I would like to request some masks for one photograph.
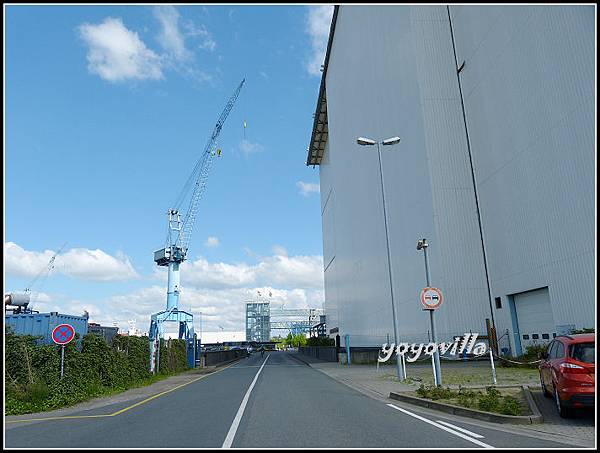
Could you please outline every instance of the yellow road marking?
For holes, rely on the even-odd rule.
[[[69,416],[52,417],[40,418],[31,419],[13,420],[6,420],[5,423],[13,423],[26,422],[37,421],[54,420],[69,419],[92,418],[109,417],[113,414],[100,414],[98,415],[91,415]]]
[[[125,412],[133,408],[146,403],[158,397],[200,380],[209,376],[213,375],[226,369],[233,365],[233,362],[232,364],[208,374],[202,376],[186,383],[180,385],[168,390],[152,396],[146,399],[109,415],[111,416],[115,416]]]
[[[117,416],[133,408],[146,403],[154,399],[178,389],[202,379],[211,376],[228,368],[238,362],[235,362],[211,373],[199,377],[191,381],[179,385],[163,392],[157,394],[111,414],[85,415],[64,416],[16,420],[5,420],[5,423],[13,423],[37,421],[72,419],[97,418]]]

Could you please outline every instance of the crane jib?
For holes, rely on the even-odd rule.
[[[200,201],[205,191],[208,177],[215,156],[216,142],[221,132],[222,128],[234,105],[245,82],[244,78],[228,101],[220,115],[203,154],[197,162],[176,203],[177,209],[174,210],[177,217],[176,222],[170,218],[168,235],[165,248],[155,253],[155,260],[158,265],[164,265],[170,261],[184,261],[191,237]],[[191,194],[186,212],[183,216],[183,222],[179,214],[179,206],[186,198],[191,189]]]

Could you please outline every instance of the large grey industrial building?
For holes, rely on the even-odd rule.
[[[430,318],[417,301],[419,292],[425,285],[423,254],[415,249],[418,238],[428,238],[432,285],[441,288],[445,299],[436,314],[439,341],[470,331],[486,333],[486,318],[495,324],[501,349],[517,355],[533,342],[541,342],[574,328],[595,327],[595,6],[350,6],[335,7],[306,165],[318,166],[320,175],[327,328],[331,335],[349,336],[351,346],[377,346],[393,338],[392,311],[377,147],[357,145],[357,136],[380,140],[399,135],[401,143],[381,148],[395,300],[400,337],[403,341],[427,341]]]

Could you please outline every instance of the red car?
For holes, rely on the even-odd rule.
[[[557,408],[561,417],[567,417],[572,408],[593,407],[595,396],[595,334],[575,334],[569,335],[557,336],[548,346],[547,350],[540,354],[541,362],[539,367],[542,390],[545,396],[554,397]]]

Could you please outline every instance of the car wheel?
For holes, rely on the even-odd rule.
[[[555,395],[555,401],[559,415],[563,418],[567,418],[569,414],[568,410],[561,402],[555,385],[554,397]]]
[[[548,391],[545,385],[541,373],[540,375],[540,380],[541,384],[542,392],[545,397],[551,397],[551,395]]]

